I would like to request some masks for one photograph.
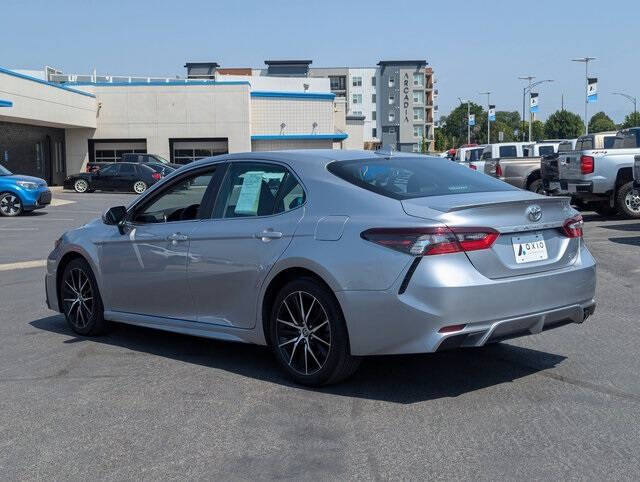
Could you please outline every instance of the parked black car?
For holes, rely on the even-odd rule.
[[[182,165],[172,163],[160,156],[155,154],[129,153],[124,153],[120,158],[115,161],[118,163],[136,163],[145,164],[150,163],[161,164],[176,169],[182,167]],[[111,164],[111,162],[88,162],[86,168],[86,172],[91,173],[95,172]]]
[[[79,193],[90,192],[97,190],[109,191],[134,192],[138,194],[142,193],[149,187],[164,177],[163,173],[158,171],[158,166],[153,167],[145,164],[131,163],[113,163],[105,166],[93,173],[80,173],[68,176],[64,182],[64,189],[72,189]]]

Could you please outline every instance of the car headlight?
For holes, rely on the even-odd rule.
[[[37,184],[33,182],[23,181],[17,181],[17,184],[23,188],[27,190],[36,190],[38,186]]]

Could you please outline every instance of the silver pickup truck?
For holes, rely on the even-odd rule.
[[[640,196],[640,155],[636,155],[634,159],[634,166],[633,170],[634,180],[634,184],[633,184],[636,196]],[[640,199],[637,200],[640,202]]]
[[[541,157],[512,157],[514,158],[492,159],[485,162],[484,170],[485,174],[499,179],[521,189],[527,190],[542,194],[546,194],[543,186],[540,174]]]
[[[587,142],[579,142],[575,151],[559,154],[557,159],[558,181],[554,194],[571,195],[577,202],[588,206],[603,216],[612,215],[618,212],[630,218],[640,218],[640,198],[633,193],[633,168],[635,155],[640,155],[640,128],[622,130],[617,134],[611,147],[595,148]],[[545,181],[547,174],[545,165]]]

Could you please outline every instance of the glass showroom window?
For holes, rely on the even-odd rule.
[[[354,87],[358,87],[362,86],[362,77],[358,76],[359,77],[353,77],[352,80],[352,86]]]
[[[422,138],[424,134],[424,127],[421,125],[414,125],[413,129],[414,137],[418,138]]]
[[[414,121],[424,121],[424,109],[422,108],[414,108],[413,111],[413,117]]]
[[[414,90],[413,93],[413,102],[416,104],[424,104],[424,91],[420,90]]]
[[[355,104],[362,104],[362,94],[352,94],[352,103]]]
[[[424,75],[420,72],[418,72],[413,74],[413,85],[417,87],[421,87],[424,86]]]

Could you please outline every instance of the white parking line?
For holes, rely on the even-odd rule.
[[[0,228],[0,231],[37,231],[38,229],[39,228],[31,227],[26,227],[24,228]]]
[[[5,271],[24,269],[45,267],[47,262],[46,260],[35,260],[31,261],[19,262],[16,263],[0,264],[0,272]]]
[[[53,207],[76,203],[77,201],[66,200],[62,199],[58,199],[54,198],[49,205]]]

